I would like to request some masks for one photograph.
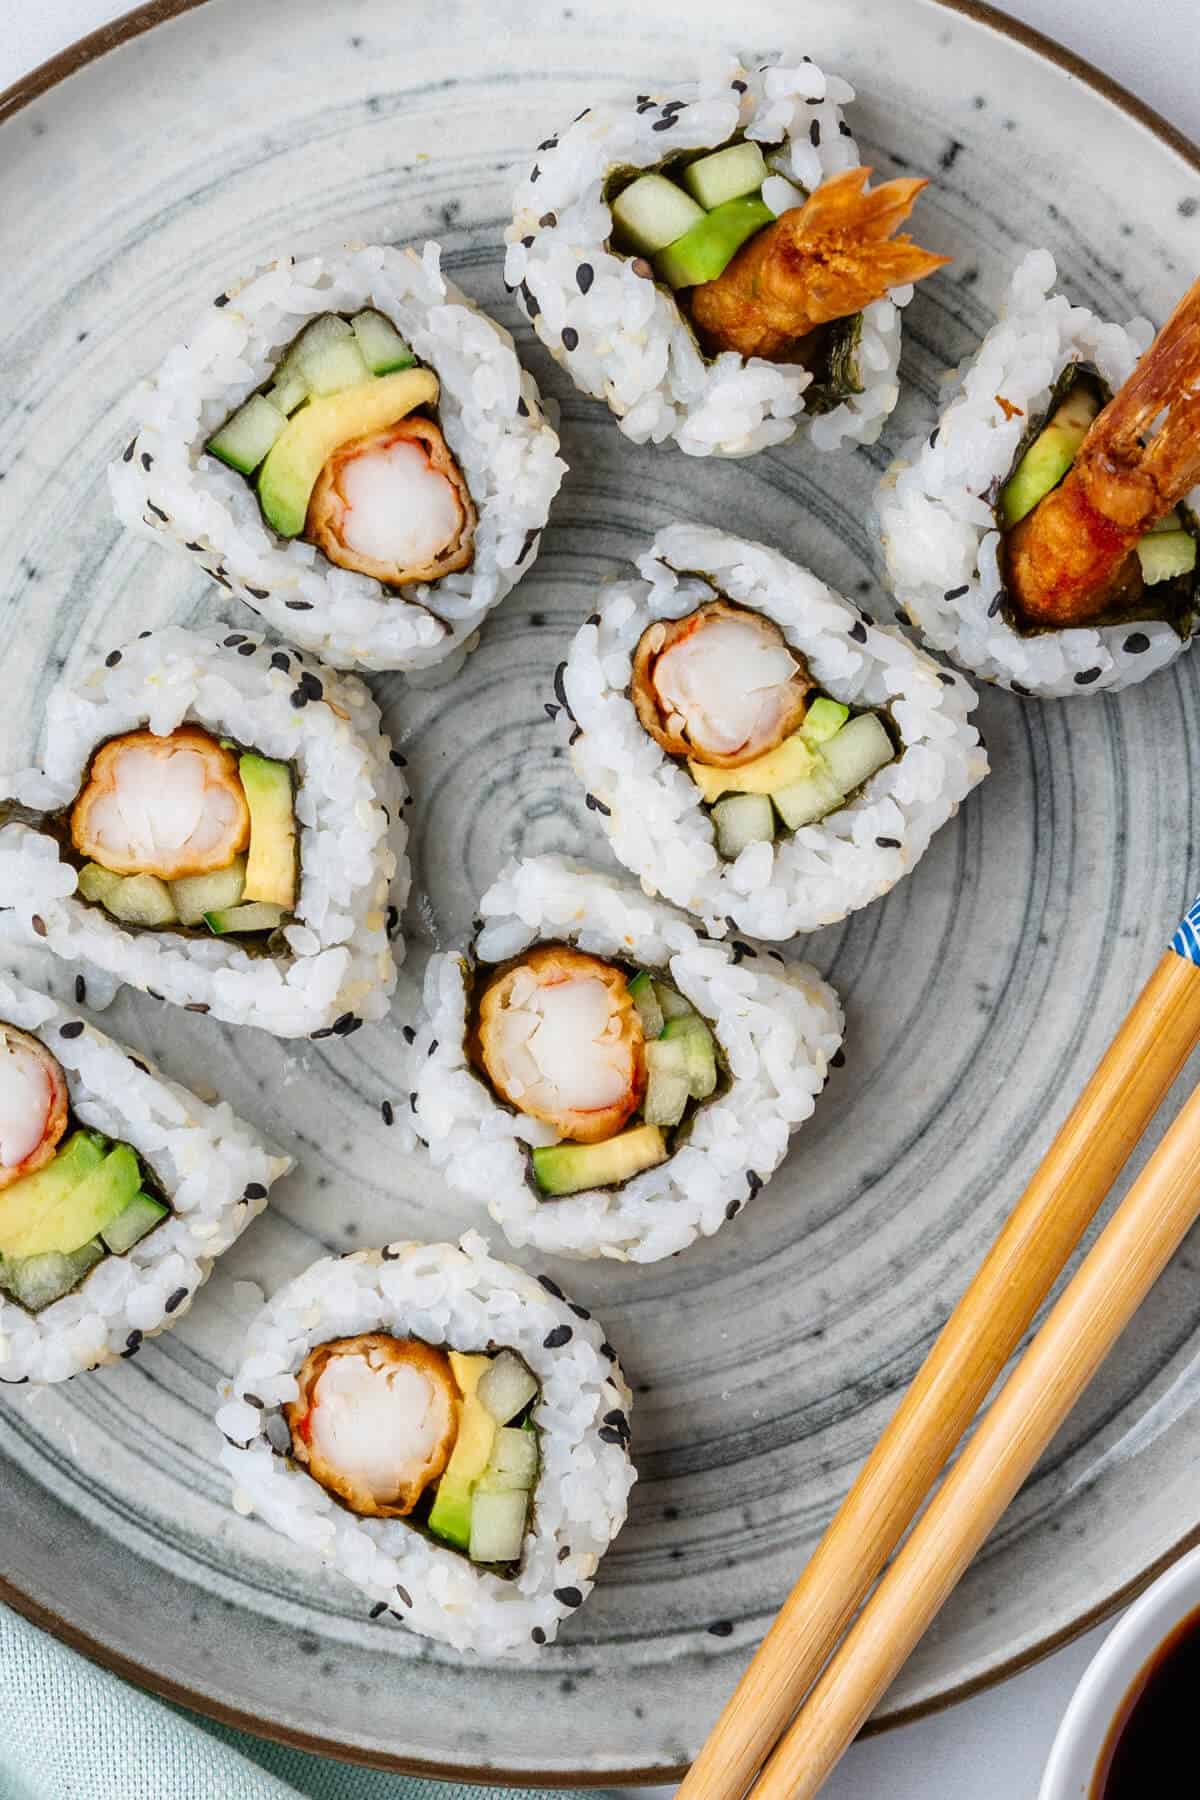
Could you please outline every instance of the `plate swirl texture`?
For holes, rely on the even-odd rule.
[[[642,1270],[567,1266],[554,1272],[604,1320],[636,1387],[634,1509],[591,1601],[534,1671],[470,1666],[367,1615],[352,1589],[300,1567],[261,1525],[231,1512],[210,1418],[214,1383],[236,1356],[249,1281],[273,1287],[326,1249],[459,1232],[473,1216],[417,1159],[396,1155],[380,1102],[404,1104],[397,1006],[390,1026],[299,1049],[122,995],[109,1028],[147,1047],[176,1077],[222,1090],[301,1162],[177,1330],[128,1363],[47,1394],[0,1398],[1,1577],[15,1602],[151,1684],[264,1730],[377,1761],[515,1777],[614,1779],[677,1769],[695,1749],[818,1534],[1187,903],[1198,877],[1191,750],[1200,731],[1194,656],[1125,695],[1038,706],[988,692],[980,708],[995,773],[890,898],[802,946],[839,987],[848,1011],[847,1055],[785,1167],[744,1218],[676,1261]],[[508,854],[559,849],[607,859],[544,711],[555,665],[605,579],[673,515],[765,538],[885,617],[868,508],[876,476],[906,433],[932,424],[939,371],[972,348],[1024,246],[1049,244],[1069,292],[1100,309],[1162,317],[1200,264],[1200,169],[1145,122],[980,18],[924,0],[810,0],[806,50],[856,83],[858,142],[879,170],[930,172],[921,236],[956,260],[907,310],[903,403],[880,447],[821,459],[797,443],[732,466],[629,446],[602,407],[578,397],[537,345],[500,279],[507,197],[534,144],[598,95],[636,91],[691,70],[700,43],[721,44],[731,20],[712,0],[591,7],[457,0],[429,9],[378,0],[248,6],[213,0],[127,43],[16,109],[0,125],[0,620],[7,680],[0,763],[31,760],[49,686],[89,654],[163,620],[217,617],[222,597],[187,565],[118,531],[107,504],[103,467],[124,439],[126,394],[225,284],[269,255],[359,239],[442,240],[452,276],[515,331],[530,368],[560,405],[568,476],[534,571],[485,627],[479,648],[452,683],[414,690],[398,677],[374,682],[413,785],[413,961],[468,928],[476,896]],[[882,1721],[936,1704],[1037,1653],[1133,1585],[1197,1526],[1193,1408],[1200,1393],[1200,1298],[1187,1245],[885,1703]],[[735,21],[744,51],[777,47],[788,9],[748,0]]]

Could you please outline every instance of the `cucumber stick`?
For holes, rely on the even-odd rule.
[[[413,366],[417,361],[410,347],[384,315],[372,308],[354,315],[351,324],[359,349],[371,374],[380,375]]]
[[[1155,531],[1144,536],[1135,546],[1145,584],[1149,586],[1190,573],[1197,567],[1197,540],[1183,527],[1177,529]]]
[[[770,797],[764,794],[733,794],[719,801],[711,809],[718,853],[727,860],[733,861],[752,843],[773,841],[775,833],[774,814]]]
[[[683,182],[688,191],[705,210],[710,210],[728,201],[760,190],[769,173],[760,148],[756,143],[745,141],[702,157],[688,166],[683,175]]]
[[[622,239],[636,252],[648,256],[666,248],[704,219],[704,210],[677,185],[662,175],[646,174],[633,181],[612,203],[612,217]]]
[[[287,414],[263,394],[255,394],[235,411],[207,443],[208,452],[242,474],[250,475],[265,458],[285,427]]]

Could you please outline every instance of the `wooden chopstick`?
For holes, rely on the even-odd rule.
[[[1200,905],[1196,902],[1148,981],[848,1494],[679,1789],[679,1800],[741,1800],[921,1506],[928,1492],[1051,1288],[1200,1036]]]
[[[969,1563],[1135,1313],[1200,1212],[1200,1087],[1196,1088],[1049,1315],[807,1699],[753,1788],[753,1800],[811,1800],[949,1595]]]

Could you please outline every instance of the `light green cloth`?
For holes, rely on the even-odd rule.
[[[69,1650],[10,1611],[0,1607],[0,1800],[298,1800],[478,1800],[501,1791],[450,1785],[363,1769],[239,1733],[157,1700]],[[506,1789],[503,1800],[521,1800],[522,1790]],[[555,1800],[543,1790],[538,1800]]]

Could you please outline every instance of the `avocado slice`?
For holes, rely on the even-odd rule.
[[[715,207],[657,256],[655,266],[659,277],[674,289],[700,284],[718,278],[738,249],[762,227],[773,222],[776,216],[758,195],[746,195]]]
[[[489,1465],[498,1428],[495,1420],[477,1397],[478,1382],[492,1362],[487,1355],[471,1355],[450,1351],[449,1358],[454,1376],[463,1397],[455,1446],[439,1482],[428,1520],[430,1533],[465,1551],[470,1545],[472,1500],[476,1484]]]
[[[1000,513],[1004,529],[1010,529],[1029,513],[1067,474],[1091,425],[1101,409],[1100,400],[1088,382],[1077,382],[1023,456],[1000,494]]]
[[[0,1248],[6,1259],[18,1260],[54,1253],[68,1256],[107,1229],[141,1189],[141,1171],[138,1156],[129,1144],[119,1144],[111,1148],[101,1164],[60,1193],[39,1211],[27,1214],[24,1229],[13,1235],[6,1235]]]
[[[688,768],[705,801],[711,804],[727,792],[741,793],[770,794],[811,774],[818,761],[817,755],[801,733],[796,733],[771,751],[736,768],[720,768],[690,760]]]
[[[563,1143],[534,1149],[532,1155],[534,1175],[538,1185],[547,1195],[563,1196],[584,1190],[618,1185],[643,1171],[667,1160],[669,1154],[661,1129],[656,1125],[644,1124],[602,1142],[590,1144]]]
[[[95,1133],[76,1130],[60,1147],[51,1162],[36,1172],[19,1178],[0,1192],[0,1257],[20,1254],[17,1247],[32,1225],[44,1216],[56,1212],[66,1197],[103,1164],[109,1147],[106,1139]]]
[[[439,382],[430,369],[411,368],[375,378],[333,394],[315,398],[293,415],[262,463],[258,485],[260,505],[268,524],[282,537],[294,537],[303,533],[312,489],[326,461],[343,443],[385,429],[418,407],[435,403],[439,395]]]
[[[250,839],[242,897],[245,902],[260,902],[289,909],[294,906],[296,894],[296,834],[290,766],[249,752],[239,758],[239,772],[250,817]]]
[[[169,1213],[168,1207],[145,1192],[140,1190],[110,1224],[103,1229],[101,1236],[110,1253],[123,1255],[160,1223]]]

